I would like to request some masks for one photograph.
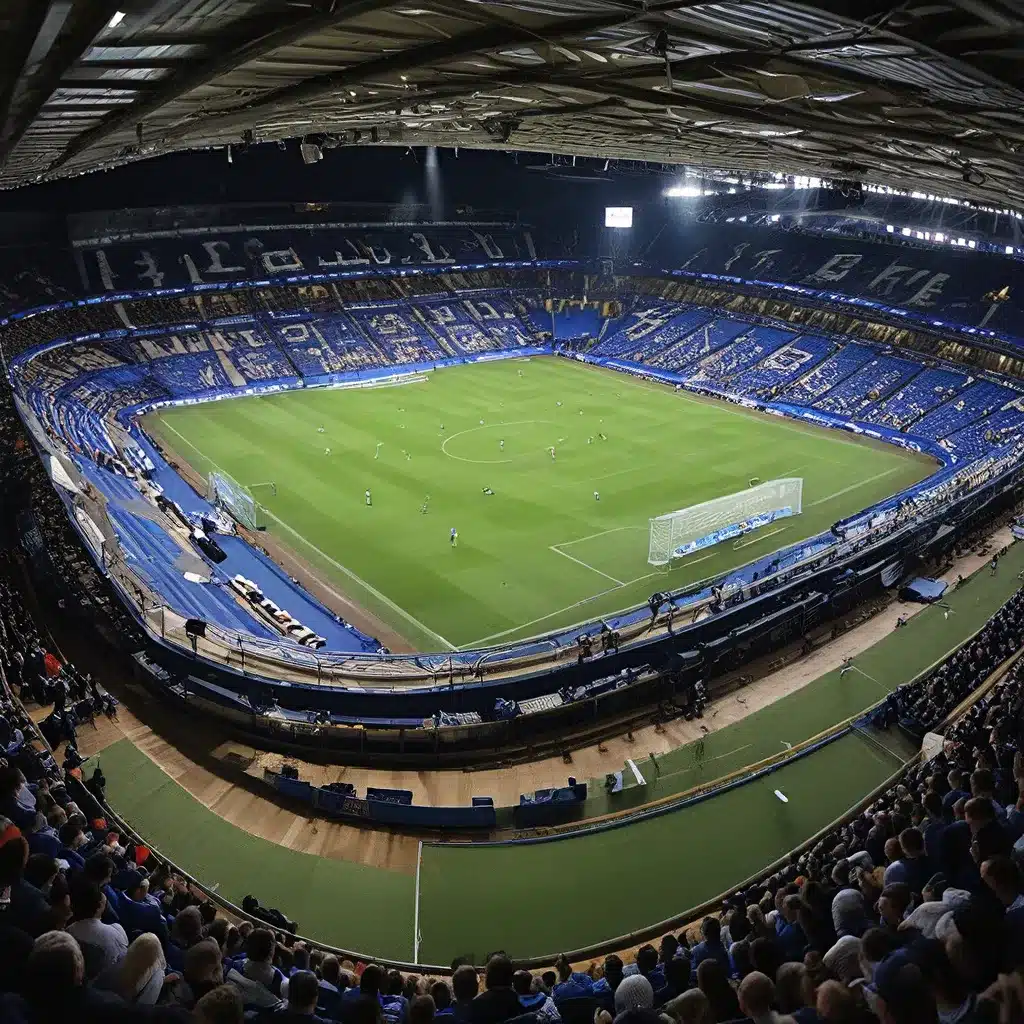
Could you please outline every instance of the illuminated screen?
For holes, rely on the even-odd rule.
[[[609,228],[631,228],[633,221],[633,207],[607,207],[605,211],[605,226]]]

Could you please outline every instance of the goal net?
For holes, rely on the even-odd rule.
[[[781,518],[799,514],[802,509],[802,478],[786,478],[767,482],[748,489],[650,519],[649,564],[666,566],[672,559],[683,557],[726,540],[737,538]]]
[[[231,477],[219,471],[210,472],[208,480],[208,499],[213,504],[224,509],[240,524],[254,531],[258,529],[257,516],[257,505],[255,499],[250,491]]]

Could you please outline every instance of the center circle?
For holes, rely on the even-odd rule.
[[[505,464],[536,456],[558,443],[557,426],[551,421],[543,420],[487,423],[456,432],[445,438],[441,446],[442,452],[450,458],[469,463],[480,464]]]

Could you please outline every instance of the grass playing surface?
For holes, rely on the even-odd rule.
[[[660,817],[588,836],[527,846],[424,847],[420,884],[421,960],[441,965],[467,952],[479,959],[491,948],[535,956],[589,944],[651,924],[705,902],[766,865],[851,807],[894,769],[893,760],[857,735],[839,740],[756,782]],[[257,838],[217,816],[182,788],[127,739],[100,754],[110,805],[166,856],[237,904],[248,893],[298,919],[304,934],[345,949],[402,960],[411,959],[416,884],[413,876],[344,861],[321,859]],[[948,609],[933,605],[853,660],[858,669],[842,678],[832,671],[786,698],[706,737],[699,774],[691,744],[660,758],[662,778],[650,788],[649,799],[717,778],[810,736],[876,702],[889,689],[916,676],[972,635],[1018,588],[1017,573],[1024,565],[1024,545],[1014,544],[994,578],[984,568],[948,597]],[[588,815],[616,809],[588,802]],[[775,787],[791,797],[786,806],[773,797]],[[592,801],[604,798],[598,784],[591,784]]]
[[[931,473],[929,461],[897,449],[858,442],[846,436],[750,412],[560,358],[499,361],[437,370],[425,382],[372,390],[314,390],[202,404],[162,412],[147,422],[150,430],[202,474],[217,465],[246,486],[272,481],[277,489],[257,488],[254,495],[269,511],[271,531],[346,594],[382,618],[413,643],[432,650],[504,642],[643,603],[652,592],[707,578],[806,537]],[[681,561],[668,572],[648,565],[648,518],[744,489],[753,476],[765,481],[786,475],[804,478],[803,514]],[[458,548],[449,545],[450,527],[459,532]],[[372,507],[365,506],[364,490],[372,491]]]

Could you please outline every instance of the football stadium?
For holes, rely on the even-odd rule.
[[[21,0],[0,17],[0,1021],[122,1020],[286,1024],[983,1024],[1024,1020],[1024,204],[1020,167],[1023,99],[1012,41],[1024,32],[1021,11],[997,2],[929,8],[616,2],[312,0]]]

